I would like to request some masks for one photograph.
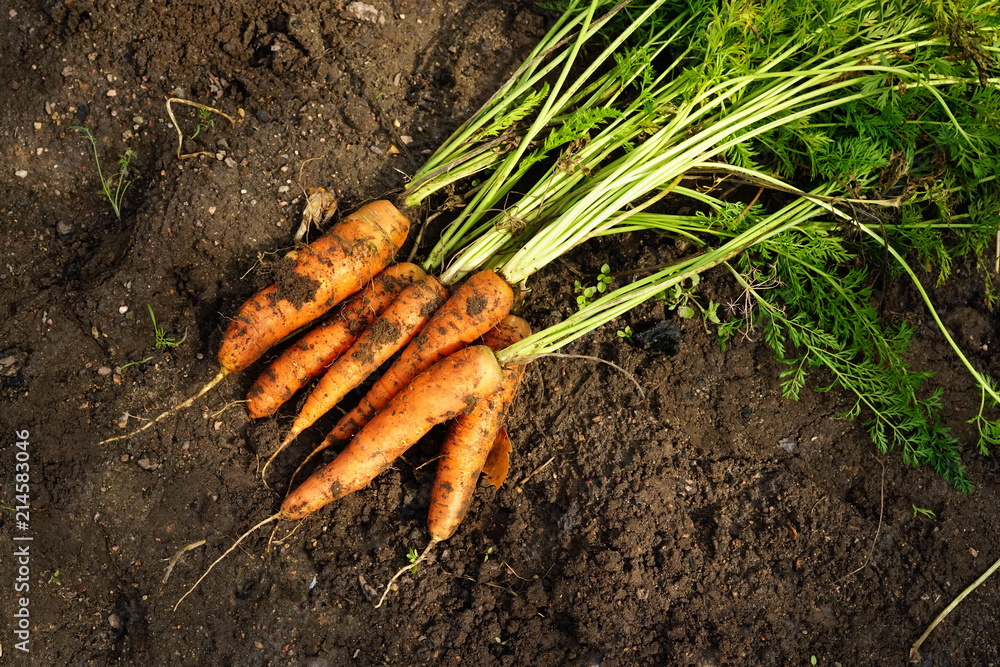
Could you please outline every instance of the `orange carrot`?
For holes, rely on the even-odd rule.
[[[266,524],[282,519],[295,520],[303,519],[333,501],[363,488],[435,425],[475,409],[482,398],[495,393],[503,380],[504,373],[491,349],[481,345],[465,348],[434,364],[397,394],[386,408],[376,415],[332,462],[316,472],[286,498],[278,512],[263,519],[238,538],[230,548],[217,558],[175,604],[174,611],[194,591],[213,569],[248,536]],[[421,556],[421,561],[439,540],[434,539]],[[388,586],[378,606],[382,604],[388,591]],[[404,568],[392,580],[402,575]]]
[[[332,462],[316,472],[286,498],[281,507],[280,515],[288,520],[304,518],[330,502],[363,488],[435,425],[474,408],[482,397],[491,393],[500,385],[503,373],[493,352],[485,346],[472,346],[458,351],[433,365],[413,380],[355,436],[351,442]]]
[[[382,364],[413,339],[447,298],[449,291],[432,276],[425,276],[401,292],[385,309],[375,322],[359,336],[348,352],[338,358],[317,384],[306,400],[288,435],[268,460],[261,473],[263,477],[271,461],[299,435],[361,383]]]
[[[247,407],[250,417],[256,419],[272,415],[293,395],[330,366],[336,358],[349,349],[356,339],[403,289],[425,275],[419,266],[409,263],[401,263],[386,268],[360,293],[349,301],[328,321],[312,330],[288,348],[264,370],[249,390]]]
[[[106,439],[99,445],[125,439],[143,431],[191,404],[222,381],[228,374],[242,370],[254,362],[271,346],[318,317],[347,297],[358,291],[386,267],[405,240],[410,221],[388,201],[374,201],[346,217],[318,240],[291,254],[296,260],[288,278],[259,292],[245,303],[227,329],[218,354],[221,370],[194,395],[132,432]]]
[[[473,346],[461,350],[436,364],[419,376],[392,400],[390,404],[362,429],[346,449],[328,465],[315,473],[286,498],[279,511],[263,519],[238,538],[230,548],[217,558],[175,604],[174,611],[193,592],[215,567],[248,536],[266,524],[282,519],[296,520],[303,519],[332,501],[364,487],[436,424],[474,408],[481,397],[495,391],[501,382],[503,373],[493,352],[485,346]]]
[[[358,291],[387,266],[406,238],[410,222],[390,202],[376,200],[347,217],[321,238],[299,251],[290,278],[262,290],[244,304],[228,328],[218,355],[221,366],[231,372],[242,370],[258,359],[269,347],[300,327],[314,320],[348,296]]]
[[[491,329],[508,313],[513,301],[513,293],[509,285],[493,271],[486,270],[477,273],[456,288],[452,296],[434,315],[422,331],[376,383],[355,409],[342,418],[327,437],[322,446],[335,442],[348,440],[356,433],[404,387],[415,377],[439,360],[446,357]]]
[[[496,391],[485,397],[467,414],[457,417],[451,425],[443,445],[431,496],[428,523],[429,532],[434,542],[445,540],[452,536],[468,510],[482,469],[498,437],[507,407],[513,402],[524,370],[523,364],[504,369],[502,382]],[[508,316],[500,325],[483,337],[491,349],[498,350],[516,342],[530,334],[530,328],[524,320],[515,316]]]

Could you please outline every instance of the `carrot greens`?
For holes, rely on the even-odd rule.
[[[510,284],[520,284],[563,253],[593,238],[629,232],[677,236],[695,244],[696,252],[631,283],[584,299],[577,314],[498,353],[504,363],[553,352],[651,298],[677,288],[715,267],[726,267],[745,291],[745,312],[719,328],[724,335],[743,328],[758,330],[788,369],[782,375],[784,395],[796,399],[813,369],[823,368],[830,381],[822,390],[841,387],[857,400],[845,417],[865,416],[871,436],[880,450],[899,449],[907,463],[931,466],[964,492],[972,488],[960,461],[960,443],[941,423],[942,393],[924,388],[931,375],[910,369],[905,359],[911,329],[905,323],[889,322],[872,306],[872,275],[884,262],[913,281],[945,338],[983,392],[982,408],[974,419],[982,451],[1000,441],[1000,422],[990,416],[1000,404],[995,382],[977,370],[943,326],[911,263],[946,280],[954,262],[970,259],[981,269],[1000,226],[1000,83],[995,74],[1000,47],[998,1],[822,0],[700,0],[607,3],[570,1],[548,35],[512,80],[433,157],[408,190],[411,204],[474,173],[481,181],[451,202],[459,211],[431,251],[424,268],[442,268],[445,284],[482,268],[495,268]],[[771,192],[764,200],[716,199],[701,186],[723,182]],[[686,199],[706,212],[690,216],[666,212]],[[989,304],[996,300],[989,274],[984,271]]]

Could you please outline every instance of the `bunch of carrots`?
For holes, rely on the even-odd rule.
[[[821,16],[805,10],[788,14],[778,0],[675,6],[662,0],[610,3],[605,0],[570,0],[569,7],[507,84],[440,149],[416,175],[403,197],[410,207],[459,179],[483,175],[422,265],[392,264],[409,231],[409,220],[388,202],[373,202],[343,220],[318,241],[295,252],[291,282],[266,288],[245,303],[226,332],[219,354],[220,372],[197,395],[145,425],[145,429],[196,399],[230,373],[246,369],[272,347],[339,305],[334,315],[287,348],[257,379],[247,397],[251,418],[272,416],[292,395],[316,380],[291,428],[262,469],[264,480],[273,458],[395,355],[397,359],[304,461],[334,445],[342,452],[288,494],[278,512],[261,522],[308,517],[332,501],[364,487],[435,425],[452,420],[440,459],[429,512],[430,548],[453,534],[468,507],[481,470],[494,485],[503,481],[506,452],[501,424],[528,359],[554,351],[643,302],[718,265],[733,269],[728,262],[794,234],[825,236],[847,223],[879,241],[878,235],[840,207],[893,205],[910,196],[919,206],[935,199],[907,191],[889,201],[857,198],[842,185],[846,177],[825,172],[849,161],[852,182],[874,182],[881,164],[873,160],[863,175],[852,152],[860,142],[839,134],[841,108],[854,123],[867,109],[873,128],[888,122],[880,110],[887,96],[901,96],[924,116],[979,150],[979,134],[964,131],[951,109],[970,109],[962,123],[991,122],[976,115],[983,101],[943,98],[941,91],[976,85],[974,64],[927,80],[911,53],[946,64],[954,46],[939,34],[940,25],[958,19],[882,10],[879,0],[832,3]],[[600,297],[560,324],[532,335],[524,321],[509,315],[517,286],[568,250],[595,237],[636,231],[670,234],[696,242],[696,253]],[[770,213],[751,203],[725,202],[682,182],[715,175],[794,195],[790,203]],[[667,215],[646,211],[669,195],[687,198],[710,210],[709,215]],[[502,204],[533,165],[548,163],[546,174],[511,205]],[[607,45],[583,66],[577,60],[586,43],[603,34]],[[948,340],[992,402],[1000,404],[1000,396]],[[917,132],[912,153],[922,155],[936,143]],[[995,190],[996,177],[977,174],[971,186]],[[754,8],[754,40],[744,39],[748,8]],[[807,191],[788,182],[799,172],[811,174]],[[994,0],[968,14],[977,21]],[[919,185],[938,182],[929,174]],[[657,74],[654,59],[667,65]]]
[[[248,392],[248,411],[254,419],[272,415],[295,393],[317,378],[288,435],[266,463],[397,353],[398,357],[351,412],[343,417],[313,454],[334,444],[347,445],[329,464],[320,468],[286,496],[279,512],[266,520],[307,518],[330,502],[365,487],[436,424],[454,420],[443,446],[429,508],[431,546],[452,536],[465,515],[484,467],[489,481],[499,488],[506,474],[508,442],[502,427],[503,415],[515,396],[525,366],[517,361],[501,368],[495,353],[529,335],[528,323],[510,313],[515,291],[491,269],[472,274],[457,285],[445,286],[414,263],[391,264],[409,232],[410,221],[388,201],[375,201],[348,216],[313,243],[294,252],[290,278],[261,290],[243,304],[225,332],[218,355],[221,371],[192,398],[147,423],[141,431],[189,404],[228,375],[250,367],[270,348],[338,306],[334,314],[291,345],[266,367]]]

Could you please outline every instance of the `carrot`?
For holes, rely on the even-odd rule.
[[[249,390],[247,406],[250,417],[256,419],[273,415],[288,399],[331,365],[336,358],[349,349],[357,338],[404,288],[425,275],[419,266],[409,263],[401,263],[386,268],[360,293],[342,306],[335,316],[308,333],[287,349],[264,370]]]
[[[508,440],[499,436],[503,431],[501,424],[507,408],[514,400],[524,369],[522,364],[503,369],[502,381],[497,389],[482,398],[471,411],[455,418],[443,444],[430,503],[428,525],[431,540],[417,559],[396,572],[386,586],[376,608],[382,605],[396,580],[424,560],[435,546],[453,535],[469,508],[481,472],[488,458]],[[516,316],[508,316],[495,328],[483,336],[483,340],[494,351],[504,348],[530,335],[530,328],[526,321]],[[507,472],[504,463],[503,476]]]
[[[263,478],[272,460],[302,432],[322,416],[394,354],[411,341],[448,297],[448,290],[432,276],[425,276],[401,292],[385,309],[375,322],[359,336],[348,352],[339,357],[319,381],[305,402],[288,435],[268,460],[261,473]]]
[[[190,405],[224,379],[228,374],[242,370],[254,362],[270,347],[300,327],[314,320],[345,298],[358,291],[387,266],[404,241],[409,230],[409,220],[388,201],[374,201],[346,217],[318,240],[296,252],[290,253],[296,261],[289,280],[267,287],[245,302],[225,333],[218,355],[221,370],[193,396],[163,413],[133,432],[104,440],[102,444],[128,438],[149,428],[161,420]]]
[[[334,442],[348,440],[356,433],[404,387],[415,377],[439,360],[446,357],[491,329],[508,313],[513,301],[513,293],[509,285],[493,271],[485,270],[475,274],[456,288],[452,296],[434,315],[422,331],[371,389],[358,406],[339,421],[320,447],[325,447]]]
[[[286,498],[281,507],[282,518],[300,519],[316,511],[328,503],[363,488],[435,425],[474,408],[482,397],[491,393],[500,385],[503,373],[492,351],[484,346],[472,346],[458,351],[433,365],[413,380],[357,434],[347,447],[330,463],[316,472]]]
[[[524,371],[524,364],[504,369],[502,382],[498,389],[481,400],[471,412],[455,418],[443,443],[430,503],[428,527],[433,541],[442,541],[452,536],[468,510],[482,469],[498,437],[507,408],[513,401]],[[491,349],[498,350],[516,342],[530,334],[530,328],[524,320],[515,316],[509,316],[499,326],[483,337]]]
[[[322,237],[298,252],[290,279],[266,288],[249,299],[242,307],[227,329],[218,356],[221,366],[231,372],[242,370],[258,359],[269,347],[298,328],[314,320],[345,298],[358,291],[387,266],[406,238],[410,222],[388,201],[375,201],[348,216]]]
[[[266,524],[281,519],[300,520],[317,511],[330,502],[363,488],[435,425],[475,408],[481,398],[494,392],[501,384],[503,373],[492,350],[485,346],[466,347],[438,362],[416,378],[394,397],[388,406],[366,425],[343,451],[328,465],[316,472],[286,498],[278,512],[263,519],[238,538],[230,548],[217,558],[175,604],[175,611],[187,596],[195,590],[216,565],[235,549],[246,537]]]

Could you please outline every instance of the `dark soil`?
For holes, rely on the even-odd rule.
[[[946,388],[946,419],[964,441],[975,493],[964,498],[927,470],[908,469],[895,453],[878,457],[860,425],[836,419],[849,404],[843,394],[809,392],[798,403],[781,398],[778,366],[758,340],[742,340],[722,353],[700,321],[682,321],[680,350],[673,358],[629,347],[614,331],[664,319],[663,307],[650,306],[565,350],[614,361],[644,387],[645,402],[629,376],[587,360],[548,359],[530,368],[508,428],[514,444],[509,480],[499,492],[483,485],[460,531],[376,610],[372,600],[412,549],[426,544],[425,521],[438,431],[365,490],[330,506],[266,553],[267,529],[245,541],[176,612],[171,609],[189,585],[243,531],[276,510],[281,497],[263,487],[256,470],[289,426],[294,407],[254,424],[239,405],[260,366],[230,378],[192,408],[132,439],[98,446],[189,395],[214,375],[221,331],[246,298],[266,284],[300,220],[306,186],[336,191],[342,212],[398,191],[423,158],[493,91],[542,34],[551,18],[527,2],[368,0],[380,12],[372,23],[354,18],[344,3],[263,0],[226,2],[11,0],[3,10],[0,65],[0,214],[4,230],[0,282],[0,352],[3,398],[0,491],[4,505],[15,505],[16,431],[29,430],[31,512],[27,531],[3,508],[0,559],[3,664],[252,665],[810,665],[904,665],[909,646],[949,601],[1000,556],[998,462],[976,453],[967,421],[980,399],[912,291],[901,284],[882,294],[882,307],[917,325],[912,361]],[[574,271],[592,279],[605,261],[616,268],[663,261],[674,249],[637,238],[583,249],[538,277],[523,313],[538,329],[575,309]],[[994,578],[969,597],[924,644],[924,665],[998,665],[1000,580]],[[933,296],[976,366],[997,376],[997,317],[984,308],[981,281],[963,273]],[[138,154],[120,221],[100,193],[91,147],[70,128],[78,124],[93,131],[106,175],[127,146]],[[17,548],[30,544],[30,654],[15,649]],[[180,161],[165,106],[167,96],[196,100],[233,115],[236,125],[174,105],[186,136],[184,151],[205,150],[216,155]],[[277,461],[272,480],[281,489],[299,460],[334,421],[331,415]],[[734,299],[733,286],[721,273],[706,280],[707,297]],[[167,335],[184,344],[156,351],[146,303]],[[164,583],[166,559],[202,538],[208,543],[187,553]],[[914,517],[914,506],[934,510],[936,518]]]

